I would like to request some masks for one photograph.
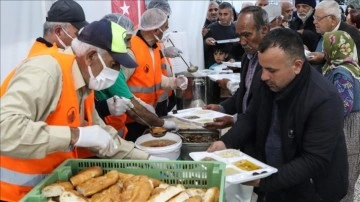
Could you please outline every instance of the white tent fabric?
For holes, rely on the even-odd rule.
[[[19,0],[17,1],[0,1],[1,5],[1,81],[3,81],[11,70],[25,58],[29,49],[36,38],[43,35],[42,31],[42,27],[46,17],[47,12],[54,1],[43,0],[27,1]],[[203,67],[203,50],[201,33],[201,29],[205,19],[208,2],[199,0],[197,1],[174,1],[170,0],[169,3],[171,7],[172,11],[169,21],[171,30],[181,31],[186,32],[187,37],[186,41],[191,62],[201,68]],[[98,1],[90,0],[76,0],[84,9],[86,17],[89,22],[100,19],[105,15],[111,12],[111,0]]]

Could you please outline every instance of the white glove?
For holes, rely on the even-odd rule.
[[[175,47],[172,46],[164,48],[164,51],[163,49],[165,57],[173,58],[181,56],[179,55],[182,54],[182,51],[179,49]]]
[[[156,114],[155,109],[152,105],[146,103],[139,98],[138,97],[134,97],[141,105],[149,111],[154,114]]]
[[[186,90],[188,85],[188,81],[187,77],[186,77],[183,75],[178,75],[175,82],[176,82],[177,87],[178,87],[182,90]]]
[[[161,157],[150,155],[148,159],[149,160],[171,160],[165,157]]]
[[[171,121],[169,121],[165,120],[163,126],[161,126],[169,130],[173,129],[177,131],[178,129],[178,128],[175,122]]]
[[[114,154],[118,148],[118,146],[109,133],[97,125],[93,125],[93,126],[82,127],[78,127],[79,129],[79,136],[78,141],[73,146],[90,148],[93,150],[103,156],[108,155],[110,156]]]
[[[106,100],[108,105],[109,111],[111,114],[112,115],[118,116],[121,115],[131,108],[133,108],[134,107],[130,100],[126,98],[121,98],[116,95]]]

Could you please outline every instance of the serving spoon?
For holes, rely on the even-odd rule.
[[[193,65],[190,61],[189,64],[190,62],[190,65],[188,64],[182,56],[182,55],[179,54],[179,56],[186,65],[187,67],[187,71],[191,73],[193,73],[197,71],[198,70],[198,66]],[[174,48],[175,47],[176,47],[170,38],[168,39]]]
[[[129,109],[145,124],[149,127],[149,131],[152,136],[157,138],[162,137],[167,133],[167,129],[166,129],[162,127],[155,127],[150,124],[146,121],[132,108]]]

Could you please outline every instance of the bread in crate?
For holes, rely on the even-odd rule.
[[[76,175],[70,178],[70,182],[58,182],[45,186],[42,190],[42,194],[52,200],[63,202],[81,202],[85,201],[92,202],[101,202],[105,201],[122,202],[147,201],[150,202],[181,202],[185,201],[189,202],[193,201],[206,202],[215,202],[219,200],[219,187],[212,187],[208,189],[192,188],[186,189],[183,185],[179,184],[173,186],[156,179],[143,175],[137,175],[122,173],[115,170],[112,170],[103,175],[103,171],[99,166],[95,166],[83,170]]]

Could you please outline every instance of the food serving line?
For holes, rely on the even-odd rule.
[[[45,186],[60,180],[68,180],[75,174],[84,169],[94,166],[98,166],[102,168],[105,173],[115,169],[120,172],[145,175],[161,180],[169,184],[181,184],[187,187],[206,188],[219,187],[219,201],[238,201],[242,197],[238,194],[248,195],[244,198],[249,198],[249,194],[251,195],[252,189],[245,190],[241,187],[240,183],[265,177],[277,171],[276,169],[261,162],[237,150],[225,150],[207,154],[206,150],[212,142],[219,140],[220,136],[225,133],[227,129],[223,130],[208,130],[202,127],[204,123],[211,122],[213,118],[224,116],[225,114],[208,110],[204,110],[201,108],[204,104],[211,103],[218,103],[220,90],[215,80],[226,78],[233,80],[240,79],[240,75],[226,71],[220,66],[218,71],[201,70],[188,76],[189,82],[188,88],[185,91],[176,93],[177,98],[177,111],[164,118],[175,122],[180,129],[177,131],[168,131],[163,137],[155,137],[149,133],[139,137],[135,143],[136,147],[153,155],[170,159],[169,161],[113,160],[91,159],[85,159],[69,160],[60,165],[55,171],[46,178],[27,195],[21,201],[45,201],[49,200],[40,193]],[[160,144],[158,143],[165,140],[165,144]]]

